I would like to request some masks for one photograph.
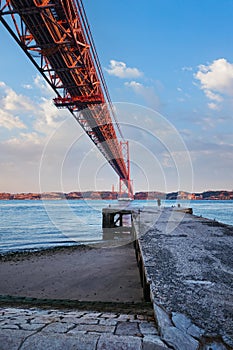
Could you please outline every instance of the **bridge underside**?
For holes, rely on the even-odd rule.
[[[54,100],[54,104],[59,108],[66,108],[75,118],[107,160],[123,182],[129,189],[129,193],[132,193],[129,177],[129,168],[122,152],[122,148],[117,136],[114,126],[116,126],[122,136],[103,75],[83,5],[82,0],[0,0],[0,20],[55,92],[57,96]]]

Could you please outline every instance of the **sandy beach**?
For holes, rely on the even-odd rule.
[[[93,248],[81,246],[49,250],[26,254],[17,254],[9,256],[1,257],[0,266],[0,295],[7,295],[39,298],[60,299],[67,299],[84,301],[123,302],[139,302],[143,299],[138,268],[137,267],[134,250],[132,245],[125,245],[125,246],[114,248]]]

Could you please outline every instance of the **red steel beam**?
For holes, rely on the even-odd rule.
[[[0,20],[53,89],[58,96],[53,101],[58,108],[67,108],[72,114],[99,149],[122,180],[128,183],[129,176],[128,166],[125,162],[113,123],[114,118],[118,127],[115,115],[94,44],[83,5],[82,0],[0,0]]]

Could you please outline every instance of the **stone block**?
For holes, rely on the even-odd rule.
[[[101,314],[101,317],[104,318],[114,318],[118,317],[118,315],[113,313],[105,313]]]
[[[179,313],[174,313],[173,311],[172,316],[172,320],[175,326],[176,327],[181,330],[185,332],[187,332],[187,330],[191,325],[191,320],[183,314]]]
[[[41,329],[43,326],[44,328],[44,324],[34,323],[36,324],[26,323],[22,323],[24,324],[19,324],[20,329],[31,331],[37,331]]]
[[[99,322],[100,325],[115,326],[116,326],[117,322],[118,322],[117,319],[113,319],[109,318],[111,319],[100,319]]]
[[[3,350],[18,350],[23,340],[31,334],[31,332],[20,330],[1,330],[0,328],[0,349]]]
[[[97,325],[99,324],[95,325],[89,324],[91,325],[85,324],[78,324],[75,328],[70,331],[69,330],[69,334],[75,334],[76,332],[83,331],[89,332],[106,333],[113,333],[115,329],[115,326]]]
[[[30,350],[34,349],[39,350],[46,350],[44,349],[55,350],[61,349],[70,350],[79,350],[96,349],[96,347],[99,336],[94,334],[90,337],[89,335],[83,334],[76,334],[76,336],[70,336],[66,334],[52,334],[48,333],[48,334],[37,333],[27,338],[20,349],[21,350]],[[12,349],[8,347],[7,350]]]
[[[90,312],[86,313],[83,317],[84,318],[88,318],[88,319],[92,318],[96,318],[101,316],[101,313],[97,312]]]
[[[161,333],[163,333],[163,330],[168,327],[172,327],[172,324],[170,318],[166,312],[159,306],[156,304],[154,304],[155,317],[157,322],[158,328]]]
[[[201,337],[205,332],[204,330],[193,324],[190,324],[192,325],[188,328],[187,333],[193,337],[198,339],[202,338]]]
[[[139,324],[139,328],[142,334],[147,335],[147,334],[151,334],[158,335],[158,331],[154,323],[150,322],[151,323],[147,322],[142,322],[140,323]]]
[[[167,347],[165,343],[163,342],[159,336],[151,335],[146,335],[143,339],[143,350],[162,350],[167,349]]]
[[[74,323],[77,324],[88,324],[86,325],[91,324],[89,325],[93,324],[94,325],[99,323],[99,320],[98,319],[90,318],[86,318],[80,317],[82,318],[76,319]]]
[[[138,338],[130,336],[120,336],[114,335],[108,334],[110,335],[101,335],[96,350],[141,350],[142,348],[142,342],[141,338]]]
[[[163,340],[170,346],[174,348],[174,350],[197,350],[199,347],[199,342],[187,334],[186,334],[177,328],[175,327],[166,327],[163,329],[162,340]]]
[[[117,335],[126,336],[135,336],[139,335],[140,331],[139,330],[138,323],[136,322],[118,322],[115,333]]]
[[[42,332],[45,333],[65,333],[67,332],[71,329],[75,327],[75,324],[73,323],[64,323],[56,322],[54,323],[49,324],[44,328],[43,328]]]

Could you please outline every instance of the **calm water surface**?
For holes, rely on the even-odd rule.
[[[117,204],[117,201],[90,201],[78,200],[75,201],[0,201],[0,253],[11,251],[47,248],[57,246],[80,244],[80,242],[90,243],[102,240],[102,208],[112,205]],[[233,201],[180,201],[182,206],[188,206],[193,208],[194,214],[219,221],[228,224],[233,225]],[[133,205],[139,207],[157,205],[157,201],[134,201]],[[162,206],[168,206],[177,205],[177,201],[162,201]]]

